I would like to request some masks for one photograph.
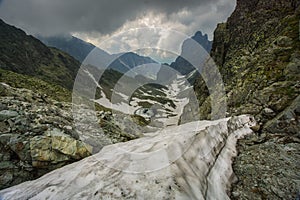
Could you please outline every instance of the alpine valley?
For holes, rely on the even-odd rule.
[[[226,22],[218,24],[214,32],[213,41],[209,41],[208,35],[198,31],[182,43],[181,54],[171,64],[160,63],[149,57],[133,52],[111,54],[93,45],[71,35],[59,35],[48,37],[40,35],[28,35],[20,29],[0,19],[0,190],[0,199],[189,199],[300,199],[300,42],[299,38],[300,4],[298,0],[237,0],[235,9]],[[215,70],[219,71],[222,83],[215,86],[225,93],[221,98],[210,90],[209,84],[216,80]],[[199,67],[185,58],[194,53],[193,44],[202,46],[206,56],[195,56]],[[220,111],[220,115],[214,113],[214,108]],[[136,71],[141,65],[144,70]],[[98,56],[93,59],[93,52]]]

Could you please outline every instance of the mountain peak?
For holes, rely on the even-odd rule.
[[[197,31],[194,36],[201,35],[202,35],[202,31]]]
[[[197,31],[193,37],[192,35],[192,39],[196,40],[197,42],[201,40],[201,39],[204,40],[208,40],[208,35],[205,33],[204,35],[201,31]]]
[[[190,57],[187,55],[190,55],[191,51],[191,47],[194,44],[192,40],[196,41],[196,42],[202,46],[205,51],[209,53],[211,49],[212,45],[212,41],[210,41],[208,40],[208,36],[207,34],[203,34],[201,31],[197,31],[192,37],[185,40],[182,45],[182,49],[181,56],[177,57],[178,58],[174,61],[176,62],[171,63],[171,67],[172,67],[176,70],[182,74],[187,74],[191,72],[195,69],[188,61],[183,58],[186,57]]]

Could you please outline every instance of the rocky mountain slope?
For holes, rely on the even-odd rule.
[[[232,199],[295,199],[300,188],[299,183],[299,151],[300,115],[299,111],[300,105],[299,97],[300,91],[300,51],[299,28],[300,12],[299,1],[291,0],[273,0],[269,1],[261,0],[248,1],[244,0],[238,0],[236,9],[225,23],[219,24],[214,34],[214,41],[212,47],[211,55],[218,66],[226,88],[228,116],[246,113],[254,115],[260,126],[256,129],[258,136],[252,136],[239,142],[240,153],[235,162],[234,169],[239,178],[232,192]],[[201,78],[195,84],[200,106],[198,112],[202,120],[210,117],[210,97],[204,82]],[[205,73],[210,73],[208,66]]]
[[[91,155],[92,151],[92,147],[80,141],[78,133],[75,131],[70,110],[70,103],[63,103],[49,99],[46,94],[41,94],[25,89],[19,89],[11,87],[4,83],[0,83],[0,89],[1,93],[0,102],[0,165],[1,169],[0,176],[0,189],[20,183],[26,180],[34,179],[52,170],[85,157]]]
[[[0,188],[2,189],[29,180],[35,179],[48,172],[81,159],[99,151],[106,145],[131,140],[139,137],[135,131],[129,131],[136,126],[129,116],[123,114],[120,120],[112,120],[112,113],[108,110],[100,110],[96,111],[96,115],[99,121],[98,126],[92,127],[91,125],[88,132],[81,132],[81,126],[86,124],[74,124],[72,112],[72,103],[63,101],[58,97],[58,101],[53,99],[51,93],[47,94],[41,89],[41,93],[23,88],[14,88],[1,81],[0,86],[0,166],[1,170],[0,175]],[[47,87],[58,92],[60,88],[52,88],[49,84],[38,79],[31,78],[31,84],[34,83],[44,89]],[[88,118],[90,111],[83,107],[79,110],[81,118]],[[124,123],[132,128],[124,131]],[[22,75],[18,74],[13,77],[22,79]]]
[[[276,116],[286,108],[299,94],[299,49],[300,45],[299,36],[299,4],[297,8],[297,1],[273,1],[269,2],[263,1],[245,1],[241,0],[237,2],[237,8],[228,20],[228,23],[219,24],[214,34],[214,40],[211,55],[218,66],[226,88],[227,96],[228,112],[233,115],[235,114],[248,113],[255,115],[258,120],[264,124],[267,118],[271,118]],[[211,111],[203,108],[209,104],[209,98],[203,98],[202,92],[206,90],[205,85],[202,80],[198,80],[195,88],[198,92],[203,109],[200,109],[200,115],[205,119]]]
[[[53,48],[49,48],[41,42],[32,36],[26,35],[25,32],[13,26],[8,25],[4,21],[0,20],[0,68],[22,74],[33,76],[48,82],[55,83],[67,88],[71,89],[73,85],[73,81],[75,78],[80,65],[79,62],[72,57],[65,53],[57,49]]]
[[[80,63],[67,54],[54,48],[49,48],[33,37],[27,35],[21,30],[7,24],[0,19],[0,49],[1,53],[0,58],[0,110],[1,114],[0,125],[0,165],[1,169],[0,176],[0,187],[1,189],[29,180],[35,179],[52,170],[88,156],[92,154],[92,149],[89,145],[82,142],[79,137],[72,124],[72,116],[70,110],[71,104],[66,102],[71,102],[71,90]]]

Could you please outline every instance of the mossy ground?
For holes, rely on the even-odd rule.
[[[72,97],[71,95],[71,91],[58,85],[46,82],[37,78],[12,72],[7,70],[0,69],[0,82],[3,82],[13,87],[20,88],[25,88],[41,94],[44,94],[53,99],[58,101],[71,102]]]

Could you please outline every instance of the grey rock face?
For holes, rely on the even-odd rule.
[[[246,136],[245,138],[240,140],[237,148],[239,152],[239,156],[234,159],[233,170],[237,177],[236,181],[232,188],[231,199],[235,200],[244,199],[296,199],[300,187],[299,174],[300,168],[299,162],[300,158],[299,154],[300,150],[300,141],[298,137],[297,137],[283,133],[279,134],[262,134],[261,136],[253,135]]]
[[[271,133],[280,133],[293,134],[297,134],[299,138],[300,130],[300,112],[299,114],[300,106],[300,96],[299,96],[292,102],[293,103],[289,106],[283,111],[273,119],[267,122],[264,127],[264,131]]]
[[[12,118],[18,116],[18,113],[15,111],[7,110],[3,110],[1,111],[0,112],[0,121],[1,121]]]

